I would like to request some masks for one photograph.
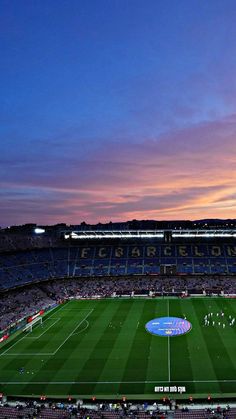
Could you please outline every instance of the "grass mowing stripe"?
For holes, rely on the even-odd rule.
[[[226,302],[222,300],[218,301],[217,299],[216,303],[219,308],[224,312],[224,317],[222,317],[222,321],[225,322],[226,327],[225,327],[223,331],[223,335],[225,339],[225,342],[227,339],[227,349],[230,355],[231,359],[234,364],[236,370],[236,359],[235,355],[236,351],[236,342],[235,337],[236,329],[236,325],[230,326],[230,322],[233,317],[236,317],[235,311],[232,309],[231,302],[226,300]],[[231,319],[229,319],[229,316],[231,316]],[[235,369],[235,373],[236,375],[236,371]]]
[[[115,306],[110,306],[107,301],[93,301],[92,303],[88,301],[77,302],[77,307],[79,303],[81,308],[94,308],[94,309],[89,318],[89,328],[83,333],[71,335],[70,344],[63,349],[63,354],[60,350],[47,364],[47,369],[51,368],[51,375],[48,386],[46,387],[46,391],[52,393],[53,385],[50,384],[50,381],[65,381],[65,370],[66,372],[66,376],[70,381],[75,380],[79,372],[87,360],[90,359],[90,354],[97,340],[100,338],[103,318],[107,323],[107,311],[115,310]],[[63,385],[60,389],[60,391],[64,391],[64,394],[68,394],[72,393],[70,389],[72,385]],[[73,391],[78,393],[78,386],[73,386]],[[55,394],[57,390],[56,388],[54,394]],[[56,364],[57,368],[54,368]]]
[[[146,377],[149,380],[162,380],[166,381],[168,378],[168,340],[166,337],[162,337],[153,335],[150,344],[149,359]],[[155,314],[152,318],[165,317],[167,313],[167,300],[161,300],[156,302],[155,307]]]
[[[49,323],[49,326],[47,328],[43,328],[41,327],[41,333],[37,336],[38,335],[34,336],[26,336],[26,339],[39,339],[41,337],[50,329],[60,320],[61,320],[59,317],[58,319],[54,319],[56,320],[50,325]],[[37,331],[40,330],[40,329],[37,329]]]
[[[156,304],[156,300],[149,300],[143,301],[142,307],[139,306],[140,319],[139,322],[141,323],[142,327],[137,328],[129,354],[127,358],[127,361],[122,379],[122,381],[142,381],[146,377],[148,365],[148,359],[150,350],[150,346],[153,336],[145,331],[145,324],[151,319],[155,317]],[[138,393],[143,394],[145,390],[145,384],[133,384],[131,389],[130,385],[121,382],[119,393],[122,394],[130,393],[132,388],[132,393]]]
[[[148,363],[146,370],[146,378],[145,393],[153,393],[155,384],[158,385],[164,382],[166,385],[166,380],[168,376],[168,339],[165,337],[151,335],[152,337],[150,344]],[[155,314],[153,318],[165,317],[167,313],[167,300],[161,299],[163,300],[156,300],[155,309]]]
[[[103,369],[100,375],[98,384],[94,390],[95,394],[100,394],[98,393],[104,392],[104,386],[101,386],[101,382],[107,381],[111,391],[115,394],[119,394],[119,385],[122,379],[127,360],[127,357],[129,353],[137,327],[139,327],[139,323],[140,317],[139,310],[137,309],[137,302],[129,301],[130,309],[125,318],[122,326],[118,333],[115,344],[112,349],[106,361]],[[140,305],[139,301],[138,305]]]
[[[171,337],[170,353],[171,361],[171,380],[176,380],[176,382],[183,382],[186,380],[194,381],[194,377],[192,367],[191,358],[191,354],[188,343],[190,338],[194,338],[191,331],[185,335],[175,336]],[[181,300],[172,300],[170,306],[170,316],[184,318],[185,314],[185,307],[183,307]]]
[[[171,364],[170,347],[170,336],[168,336],[168,343],[167,341],[168,345],[168,380],[170,383],[171,377]],[[170,302],[168,298],[167,301],[167,316],[170,317]]]
[[[236,308],[235,299],[228,299],[227,301],[231,311],[234,313],[234,317],[236,318]]]
[[[213,367],[217,378],[219,381],[219,385],[221,392],[224,392],[225,386],[220,380],[225,379],[231,379],[235,378],[235,369],[222,338],[222,330],[218,330],[218,327],[212,327],[208,326],[202,328],[202,332],[204,336]],[[217,306],[213,300],[210,304],[200,300],[199,305],[205,313],[209,313],[209,307],[212,312],[217,312]]]
[[[83,320],[82,325],[81,323],[82,327],[81,330],[75,332],[74,335],[80,334],[81,333],[85,331],[89,326],[89,321],[87,320]]]
[[[220,390],[215,372],[204,336],[202,332],[203,330],[203,319],[206,313],[201,311],[201,307],[199,305],[199,300],[189,300],[188,303],[189,309],[186,308],[188,321],[189,319],[192,324],[192,330],[189,335],[189,347],[191,355],[191,359],[192,367],[195,383],[195,388],[191,388],[191,383],[188,387],[192,393],[197,392],[195,393],[205,392],[206,395],[210,393],[213,386],[208,383],[202,383],[203,377],[207,377],[209,380],[213,380],[215,393],[220,392]]]
[[[115,346],[120,332],[121,332],[124,322],[127,318],[132,305],[131,301],[121,301],[116,302],[115,306],[111,302],[112,312],[108,313],[105,324],[105,328],[101,332],[99,340],[95,344],[88,360],[84,364],[82,368],[79,373],[79,379],[82,380],[87,378],[89,370],[89,375],[93,381],[100,381],[100,376],[106,364],[107,359],[109,359],[112,350]],[[81,391],[85,391],[92,394],[95,390],[96,385],[93,384],[89,384],[81,389]]]
[[[51,351],[54,351],[52,356],[48,357],[39,357],[35,364],[35,373],[32,377],[32,381],[42,381],[46,379],[50,382],[57,373],[62,367],[64,362],[66,362],[67,358],[66,353],[68,353],[68,348],[73,349],[71,342],[73,339],[73,334],[85,317],[85,313],[90,314],[91,310],[88,305],[88,310],[78,310],[77,316],[71,316],[62,312],[60,313],[61,319],[64,319],[64,323],[60,326],[60,321],[59,326],[56,331],[56,335],[46,334],[44,338],[49,340],[49,346],[51,341]],[[41,393],[47,389],[47,387],[41,385],[33,386],[34,391],[38,391]],[[31,384],[29,384],[24,387],[24,390],[28,395],[32,389]]]
[[[230,372],[231,377],[236,377],[236,341],[235,336],[236,332],[236,328],[235,323],[232,327],[230,324],[229,316],[236,317],[234,310],[233,311],[229,300],[219,299],[221,300],[215,300],[215,304],[221,309],[224,314],[221,319],[225,324],[225,328],[221,329],[218,329],[222,336],[227,353],[231,360],[234,367]],[[228,383],[223,383],[223,391],[232,391],[232,386]],[[235,384],[234,389],[236,393],[236,386]]]
[[[53,355],[55,355],[65,344],[72,335],[75,334],[76,331],[82,323],[86,320],[88,316],[92,313],[93,309],[91,309],[87,314],[78,324],[72,331],[63,341],[57,348],[54,352]]]

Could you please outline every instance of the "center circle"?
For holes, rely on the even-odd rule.
[[[190,331],[192,327],[191,323],[185,319],[180,318],[176,317],[161,317],[149,321],[145,326],[146,330],[150,333],[155,335],[164,336],[173,336],[182,335]]]

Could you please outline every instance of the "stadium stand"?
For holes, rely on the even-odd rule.
[[[219,406],[199,408],[197,409],[193,406],[182,408],[178,408],[175,410],[164,408],[161,404],[153,403],[138,404],[132,403],[105,403],[89,405],[69,404],[63,402],[53,403],[40,403],[32,402],[20,402],[0,405],[0,419],[25,419],[74,419],[78,418],[83,419],[119,419],[123,417],[138,419],[154,418],[159,419],[169,418],[176,419],[235,419],[236,415],[236,408],[224,407]]]
[[[51,248],[23,251],[14,251],[2,252],[0,256],[0,288],[6,289],[51,278],[80,277],[96,277],[148,275],[152,276],[159,275],[189,275],[204,276],[211,275],[230,276],[236,274],[236,247],[231,243],[220,244],[216,241],[215,244],[207,245],[184,244],[172,245],[157,245],[157,244],[138,246],[134,243],[121,245],[103,245],[94,244],[79,246],[70,246],[62,248]],[[164,257],[166,252],[176,255],[173,257]],[[206,257],[196,257],[196,254],[201,255],[205,253]],[[155,253],[161,255],[156,258]]]

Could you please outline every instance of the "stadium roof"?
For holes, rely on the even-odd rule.
[[[182,237],[190,238],[193,237],[236,237],[236,229],[213,229],[211,230],[207,229],[205,230],[201,229],[197,230],[185,229],[175,229],[171,230],[119,230],[121,231],[113,230],[108,231],[106,230],[102,231],[102,230],[97,231],[95,230],[82,231],[78,230],[70,231],[64,231],[64,239],[76,239],[80,240],[89,239],[115,239],[119,238],[123,239],[138,238],[136,239],[149,238],[164,238],[165,232],[169,232],[173,238]]]

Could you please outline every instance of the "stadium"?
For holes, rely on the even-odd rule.
[[[119,417],[123,415],[148,415],[177,418],[236,417],[236,408],[229,409],[228,403],[234,405],[236,392],[236,341],[235,337],[236,297],[236,221],[204,220],[192,222],[175,222],[135,221],[123,223],[72,226],[60,225],[49,227],[29,225],[4,229],[0,231],[0,287],[1,293],[0,342],[0,391],[2,399],[1,417],[14,417],[14,407],[6,407],[7,401],[23,400],[22,417],[30,417],[36,401],[83,403],[88,407],[60,411],[58,405],[55,409],[46,408],[34,417]],[[195,410],[195,403],[200,403],[200,410]],[[141,404],[139,413],[133,409]],[[219,403],[218,410],[211,409]],[[183,409],[176,409],[179,403]]]

